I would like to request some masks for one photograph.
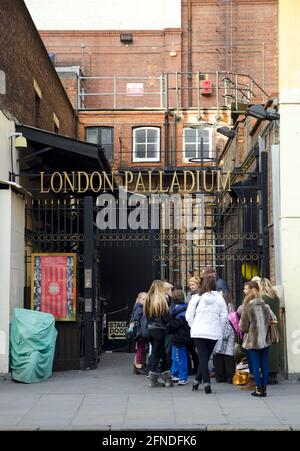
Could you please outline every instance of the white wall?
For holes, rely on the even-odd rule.
[[[25,251],[24,244],[25,210],[25,204],[24,199],[10,189],[0,189],[0,294],[0,373],[7,373],[9,369],[9,327],[12,314],[15,307],[23,307],[23,299],[25,267],[24,258]]]
[[[9,308],[11,272],[10,270],[11,264],[11,195],[11,191],[10,190],[0,190],[0,250],[1,248],[0,257],[0,337],[1,342],[0,349],[0,373],[8,373],[9,340],[9,326],[10,306]]]
[[[4,114],[0,110],[0,180],[8,181],[9,176],[9,172],[11,169],[11,161],[10,144],[9,135],[10,131],[14,131],[14,123],[6,118]],[[16,164],[16,159],[14,156],[14,164]]]
[[[38,29],[43,30],[133,30],[176,28],[181,28],[181,0],[75,0],[24,0]]]

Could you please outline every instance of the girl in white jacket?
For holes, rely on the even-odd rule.
[[[228,314],[226,304],[224,299],[220,293],[216,291],[216,281],[214,277],[208,277],[204,279],[199,295],[194,295],[188,305],[186,313],[186,319],[191,329],[191,335],[196,345],[199,359],[199,363],[196,378],[193,387],[193,391],[198,389],[200,383],[204,382],[204,389],[206,394],[211,393],[210,380],[208,365],[209,360],[217,341],[222,338]]]

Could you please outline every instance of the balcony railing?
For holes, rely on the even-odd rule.
[[[94,77],[78,76],[77,87],[77,110],[101,109],[155,109],[174,110],[178,112],[182,109],[196,109],[200,118],[202,109],[216,108],[217,112],[222,109],[230,109],[236,112],[242,112],[248,103],[265,102],[269,97],[266,91],[248,75],[237,73],[221,71],[216,72],[195,72],[191,73],[183,72],[166,73],[159,76],[147,77],[142,76],[130,77]],[[209,81],[209,89],[205,82]]]

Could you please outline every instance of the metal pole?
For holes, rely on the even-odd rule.
[[[193,100],[192,93],[192,1],[188,0],[188,71],[188,107],[191,108],[192,106],[192,98]]]
[[[77,74],[77,110],[81,108],[81,101],[80,96],[81,92],[80,85],[80,75]]]
[[[197,75],[197,94],[198,110],[198,120],[199,120],[201,116],[200,115],[200,72],[198,72]]]
[[[113,101],[114,107],[115,110],[117,106],[117,79],[118,78],[114,77],[114,99]]]
[[[178,73],[176,70],[176,103],[177,113],[179,116],[179,99],[178,84]]]
[[[219,120],[219,73],[220,72],[216,71],[216,94],[217,110],[217,120]]]
[[[164,86],[165,102],[165,111],[168,111],[169,104],[168,97],[168,74],[165,74],[164,77]]]
[[[263,276],[269,278],[270,267],[269,260],[269,238],[268,215],[268,154],[266,151],[262,151],[260,155],[261,161],[261,177],[262,199],[262,218],[263,240]]]
[[[160,79],[160,106],[162,110],[163,107],[163,74],[161,74]]]
[[[84,368],[89,369],[93,368],[94,364],[93,358],[94,344],[93,321],[93,247],[93,198],[89,196],[84,197],[84,338],[85,342],[84,363]]]

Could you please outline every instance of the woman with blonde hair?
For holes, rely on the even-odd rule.
[[[273,287],[270,281],[266,278],[262,278],[259,282],[259,285],[261,296],[265,303],[270,307],[272,311],[279,320],[280,317],[280,302],[279,297],[276,291]],[[280,369],[280,345],[276,343],[275,345],[274,342],[270,348],[269,355],[269,377],[268,384],[274,384],[278,383],[277,376]]]
[[[240,327],[245,334],[243,340],[243,347],[249,351],[256,386],[255,391],[250,395],[258,397],[265,397],[269,370],[268,362],[269,348],[271,344],[270,334],[268,333],[270,322],[277,319],[268,305],[261,299],[259,291],[255,288],[251,288],[245,298],[244,302],[244,306],[240,322]]]
[[[167,359],[165,348],[165,341],[167,325],[170,319],[169,308],[166,297],[164,282],[160,280],[155,280],[152,284],[147,294],[144,306],[144,313],[147,319],[148,324],[149,338],[152,348],[151,356],[152,360],[151,369],[149,373],[150,387],[156,387],[161,385],[158,381],[159,374],[158,369],[160,364],[161,376],[166,387],[171,387],[173,384],[171,378],[170,368],[168,368]]]

